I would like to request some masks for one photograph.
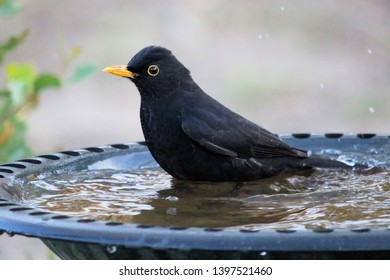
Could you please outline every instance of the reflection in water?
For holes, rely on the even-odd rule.
[[[331,227],[340,228],[384,227],[390,225],[390,171],[386,170],[368,175],[348,171],[318,170],[290,175],[283,175],[272,178],[245,183],[193,183],[173,180],[170,176],[158,168],[127,171],[119,170],[93,170],[69,174],[57,175],[42,179],[30,180],[23,188],[23,196],[24,204],[59,213],[86,218],[140,224],[188,227],[192,226],[207,227],[237,227],[249,229],[297,229]]]

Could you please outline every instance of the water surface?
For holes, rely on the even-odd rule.
[[[374,228],[390,226],[390,170],[368,174],[342,170],[326,170],[322,169],[294,174],[282,175],[272,178],[239,184],[235,183],[192,183],[175,180],[161,169],[157,167],[145,169],[127,170],[108,169],[90,170],[32,179],[24,185],[22,197],[26,205],[77,217],[129,223],[186,227],[194,226],[205,227],[236,227],[248,229],[272,229],[363,228],[367,227]]]

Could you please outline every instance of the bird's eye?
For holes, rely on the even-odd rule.
[[[160,70],[158,66],[156,65],[150,65],[148,68],[147,73],[151,76],[156,76],[158,75]]]

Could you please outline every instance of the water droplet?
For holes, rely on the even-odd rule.
[[[371,107],[368,108],[370,113],[374,113],[374,111],[375,111],[373,107],[369,106]]]
[[[368,54],[372,54],[372,50],[371,49],[367,49]]]
[[[180,199],[178,197],[174,196],[170,196],[166,197],[166,200],[173,201],[177,201]]]
[[[286,9],[284,8],[286,7],[282,6],[280,7],[281,11],[284,11]]]
[[[372,155],[378,154],[379,152],[377,149],[373,148],[371,149],[370,149],[369,153]]]
[[[326,86],[322,83],[319,85],[321,89],[324,89],[325,87]]]
[[[262,256],[266,256],[268,254],[266,253],[268,252],[264,251],[259,254]]]
[[[106,251],[110,254],[112,254],[116,252],[117,250],[117,246],[111,245],[107,245],[106,247]]]
[[[270,38],[270,34],[268,33],[264,33],[266,34],[258,34],[258,39],[260,40],[265,39],[269,39]]]

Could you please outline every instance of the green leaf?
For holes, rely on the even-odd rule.
[[[22,31],[19,35],[10,37],[7,41],[1,44],[0,45],[0,63],[2,63],[5,54],[10,51],[17,47],[21,42],[23,42],[28,35],[28,30]]]
[[[6,75],[9,81],[10,80],[27,80],[31,82],[33,81],[36,75],[35,69],[29,64],[21,64],[11,63],[7,65],[6,70]]]
[[[15,107],[16,106],[21,106],[25,101],[28,95],[33,89],[33,85],[36,75],[35,69],[31,65],[27,64],[16,64],[12,63],[7,65],[6,70],[6,74],[8,81],[7,85],[8,89],[11,93],[11,99]]]
[[[0,0],[0,15],[3,16],[13,16],[17,14],[21,9],[21,7],[16,4],[14,0]]]
[[[41,90],[52,87],[53,88],[60,87],[61,83],[60,79],[55,75],[53,74],[41,74],[35,79],[34,84],[34,93],[36,94],[40,92]]]
[[[84,64],[76,67],[70,79],[71,82],[76,83],[80,82],[85,79],[93,73],[96,69],[97,68],[96,65],[92,64]]]

